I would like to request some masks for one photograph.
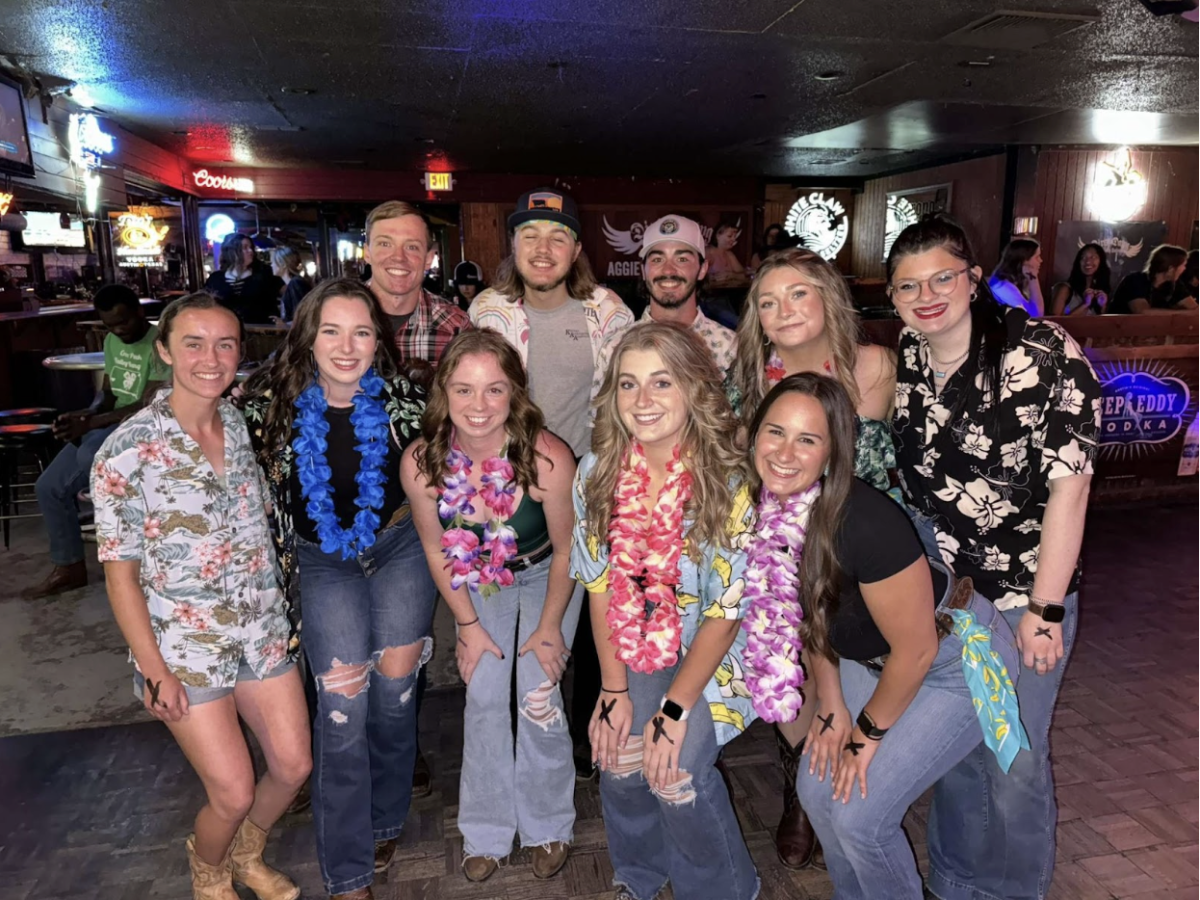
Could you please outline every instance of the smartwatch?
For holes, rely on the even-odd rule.
[[[1041,602],[1031,598],[1028,603],[1028,611],[1039,617],[1044,621],[1048,623],[1062,623],[1065,618],[1065,605],[1058,603]]]
[[[860,713],[856,721],[857,726],[866,738],[873,741],[881,741],[889,729],[881,729],[876,726],[873,719],[864,708]]]
[[[660,702],[661,710],[665,716],[677,722],[686,721],[690,713],[690,710],[684,709],[678,704],[671,700],[664,694]]]

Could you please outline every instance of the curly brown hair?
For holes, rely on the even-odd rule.
[[[584,487],[588,534],[602,543],[606,543],[617,480],[632,440],[619,412],[617,398],[620,362],[624,353],[634,350],[656,352],[683,395],[688,413],[680,438],[681,456],[692,476],[693,493],[684,515],[693,522],[685,543],[690,557],[698,561],[705,546],[730,546],[726,523],[731,509],[734,486],[746,478],[746,458],[734,445],[737,424],[709,350],[694,331],[673,324],[644,321],[630,327],[618,341],[594,405],[596,413],[592,445],[597,461]]]
[[[538,458],[550,459],[536,449],[538,438],[545,429],[544,415],[529,397],[526,373],[517,351],[496,331],[487,328],[461,332],[447,346],[439,364],[421,425],[424,442],[413,451],[418,470],[430,486],[440,484],[446,473],[446,460],[450,449],[454,427],[449,414],[448,386],[461,361],[470,354],[489,354],[495,357],[510,386],[510,408],[506,425],[507,441],[507,458],[513,468],[517,483],[526,491],[539,486],[537,476]]]
[[[772,346],[763,331],[758,309],[758,298],[764,276],[771,271],[785,267],[795,269],[816,288],[821,300],[834,371],[856,407],[861,400],[855,377],[860,331],[850,292],[845,279],[832,263],[805,248],[789,248],[770,254],[760,266],[748,294],[737,329],[737,353],[731,376],[742,395],[741,419],[745,423],[749,423],[767,390],[764,371]]]
[[[260,369],[246,382],[237,403],[243,408],[254,400],[262,398],[269,401],[263,424],[263,443],[260,456],[264,462],[284,450],[291,441],[296,398],[316,380],[317,371],[312,349],[319,330],[323,305],[334,297],[360,300],[369,311],[377,341],[373,365],[375,373],[387,381],[395,378],[398,372],[396,351],[391,332],[372,293],[360,282],[347,279],[332,279],[323,282],[307,294],[297,306],[294,322],[271,362]]]

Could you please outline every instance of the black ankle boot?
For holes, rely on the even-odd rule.
[[[817,847],[816,835],[799,801],[796,791],[797,775],[804,747],[804,741],[793,747],[779,730],[774,728],[784,777],[784,811],[777,830],[775,841],[778,857],[787,868],[799,869],[809,865]]]

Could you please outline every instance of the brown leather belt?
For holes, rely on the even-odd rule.
[[[968,577],[957,577],[950,575],[954,579],[950,591],[950,597],[942,608],[948,610],[963,610],[969,607],[974,591],[972,578]],[[935,616],[935,625],[939,642],[953,632],[954,624],[953,617],[947,612],[937,612]],[[888,658],[887,654],[872,659],[858,661],[863,665],[877,672],[881,672]]]

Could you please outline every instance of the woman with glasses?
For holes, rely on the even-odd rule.
[[[877,345],[860,343],[857,318],[845,279],[832,264],[806,249],[794,248],[774,253],[764,261],[751,288],[738,327],[737,359],[725,386],[733,408],[747,426],[766,393],[786,376],[806,372],[832,376],[842,385],[855,407],[855,475],[883,492],[892,487],[895,461],[888,425],[895,384],[895,361],[890,351]],[[810,826],[795,793],[796,776],[808,731],[819,704],[814,681],[804,688],[806,702],[792,722],[777,722],[776,735],[784,777],[784,811],[776,835],[776,850],[783,864],[799,869],[813,860],[819,865],[822,861]]]
[[[1024,667],[1016,691],[1031,750],[1019,754],[1007,774],[979,747],[937,783],[929,821],[930,891],[942,900],[967,900],[980,896],[1022,900],[1041,900],[1048,890],[1054,865],[1056,812],[1048,744],[1051,716],[1075,636],[1080,546],[1099,429],[1100,389],[1093,371],[1074,340],[1056,325],[1031,318],[1025,311],[1003,306],[993,298],[962,229],[947,218],[933,218],[905,228],[891,249],[887,263],[889,294],[906,327],[900,336],[893,431],[902,487],[930,555],[937,557],[995,604],[1015,632]]]

